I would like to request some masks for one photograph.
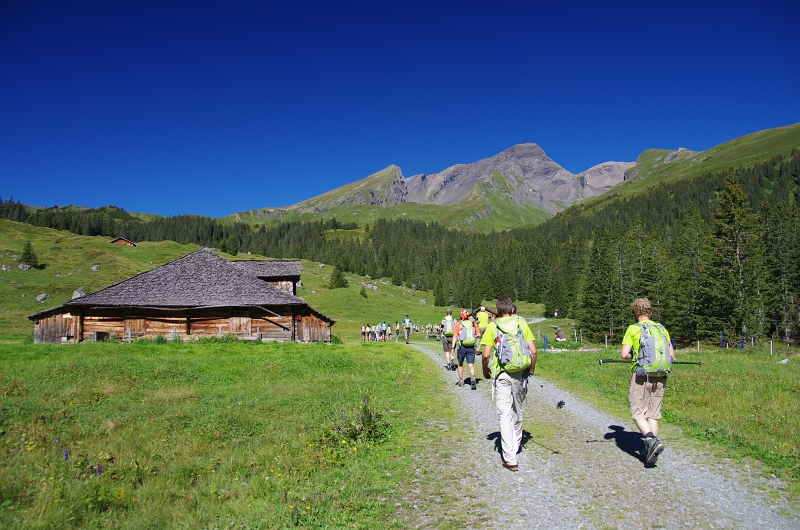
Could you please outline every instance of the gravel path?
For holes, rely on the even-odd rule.
[[[663,425],[661,436],[667,446],[655,468],[646,469],[637,455],[643,444],[630,419],[615,418],[596,410],[541,378],[531,379],[524,414],[523,449],[519,456],[520,471],[514,474],[502,468],[495,444],[499,429],[496,410],[491,398],[491,384],[480,377],[477,391],[456,387],[457,373],[442,369],[442,383],[464,409],[464,424],[454,428],[475,432],[464,437],[458,456],[438,455],[437,462],[457,462],[470,454],[469,473],[445,473],[441,480],[457,482],[443,488],[457,491],[467,502],[457,504],[464,512],[458,522],[470,528],[650,528],[741,528],[800,529],[800,516],[786,500],[786,487],[782,481],[751,469],[747,463],[725,459],[701,452],[698,444],[683,437],[677,428]],[[418,527],[439,527],[447,517],[440,513],[424,514],[412,496],[403,500],[414,503],[418,512],[410,521]],[[443,366],[444,358],[438,343],[412,345],[428,355],[437,366]],[[643,503],[637,499],[648,492],[659,492],[659,497]],[[556,400],[564,400],[567,404],[562,410],[555,407]],[[476,370],[480,376],[480,363],[476,358]]]

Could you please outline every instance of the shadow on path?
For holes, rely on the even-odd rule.
[[[529,441],[530,442],[540,447],[541,447],[554,454],[561,454],[556,450],[551,448],[533,439],[532,435],[527,431],[523,429],[522,440],[520,446],[517,452],[519,454]],[[501,455],[502,455],[502,448],[501,435],[498,430],[487,435],[486,439],[494,442],[494,451]]]
[[[604,434],[604,439],[615,441],[618,448],[632,456],[641,462],[644,462],[642,455],[645,447],[641,435],[637,432],[626,431],[624,427],[617,425],[609,425],[611,432]]]

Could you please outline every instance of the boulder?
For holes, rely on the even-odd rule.
[[[50,295],[46,293],[43,293],[36,296],[36,301],[41,303],[45,303],[43,302],[50,297]]]
[[[80,289],[73,291],[72,300],[85,296],[87,294]]]
[[[25,271],[33,269],[33,267],[24,262],[21,262],[17,264],[18,268]]]
[[[100,267],[98,264],[95,264],[91,266],[91,270],[97,272],[95,271],[99,271]]]

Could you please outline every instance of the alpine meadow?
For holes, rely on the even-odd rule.
[[[171,217],[125,211],[124,207],[30,206],[36,198],[0,200],[0,526],[22,528],[288,528],[401,528],[426,525],[419,513],[439,521],[427,525],[444,528],[482,526],[456,513],[461,499],[439,473],[437,447],[452,452],[466,432],[456,405],[441,390],[441,368],[403,341],[362,342],[360,327],[383,321],[392,324],[407,315],[423,329],[410,342],[440,346],[426,337],[424,325],[441,321],[446,308],[493,308],[497,297],[510,296],[536,336],[539,358],[536,375],[609,414],[626,417],[627,372],[614,365],[598,368],[598,359],[618,356],[620,342],[631,319],[631,301],[644,296],[652,302],[654,319],[668,328],[680,360],[703,365],[675,370],[665,407],[664,424],[716,457],[745,461],[754,474],[781,479],[793,510],[800,510],[800,240],[800,123],[740,137],[703,152],[648,149],[620,172],[620,182],[595,195],[578,195],[547,210],[514,198],[526,182],[506,155],[503,168],[490,166],[456,204],[435,204],[403,200],[403,177],[394,169],[305,202],[307,206],[240,212],[221,219],[189,214]],[[210,247],[228,260],[301,259],[302,279],[296,294],[335,321],[330,343],[243,341],[231,335],[177,341],[161,335],[74,344],[34,344],[31,314],[63,304],[77,291],[91,293],[168,263],[202,247]],[[549,454],[558,436],[526,417],[525,428]],[[137,246],[108,244],[119,236]],[[553,351],[555,332],[567,335]],[[479,497],[475,509],[492,510]],[[588,527],[609,525],[598,517]],[[577,191],[586,177],[575,177]],[[361,184],[379,182],[374,191]]]

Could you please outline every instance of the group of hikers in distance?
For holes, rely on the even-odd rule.
[[[395,342],[398,342],[402,333],[407,345],[411,332],[420,333],[419,323],[415,325],[406,314],[402,322],[395,321],[394,325],[387,324],[385,320],[373,326],[365,324],[361,327],[361,339],[364,341],[371,341],[384,342],[391,341],[394,334]]]
[[[500,426],[501,450],[501,465],[514,472],[519,470],[517,455],[522,449],[522,407],[527,395],[528,380],[535,372],[537,353],[534,336],[525,320],[516,314],[516,307],[510,297],[500,297],[496,304],[496,313],[492,313],[483,306],[472,312],[466,309],[460,311],[460,321],[454,318],[449,307],[441,324],[441,340],[445,358],[445,369],[458,371],[458,386],[463,387],[465,383],[463,364],[466,359],[470,375],[469,384],[472,390],[476,389],[475,367],[476,346],[480,347],[483,378],[492,381],[492,394],[495,400]],[[631,306],[635,323],[628,326],[623,337],[620,358],[631,361],[631,373],[628,391],[628,400],[631,417],[644,439],[643,461],[646,467],[654,467],[665,446],[658,438],[658,427],[667,379],[676,356],[669,334],[662,324],[651,321],[652,307],[648,298],[637,298]]]

